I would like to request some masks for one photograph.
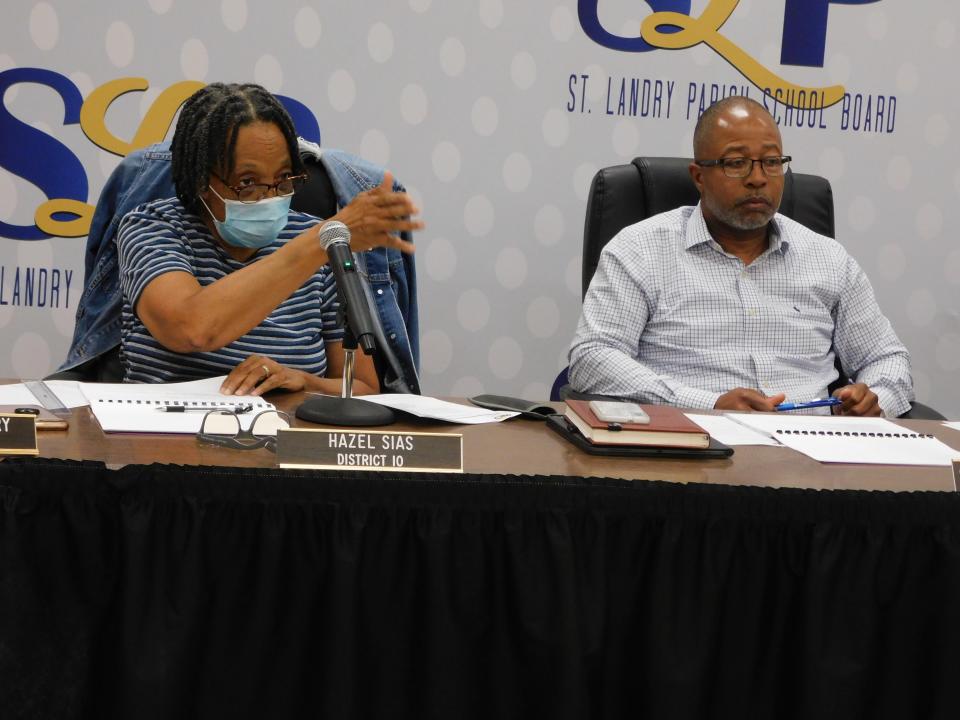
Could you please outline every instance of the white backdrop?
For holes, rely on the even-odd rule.
[[[587,189],[596,169],[643,155],[688,155],[700,100],[714,85],[761,98],[761,91],[705,42],[677,50],[630,52],[602,46],[583,29],[576,0],[536,2],[408,0],[390,3],[140,0],[87,2],[15,0],[6,4],[0,35],[0,69],[39,68],[67,77],[84,99],[111,80],[144,77],[150,89],[121,96],[105,114],[108,131],[129,142],[160,92],[180,81],[254,81],[308,105],[319,122],[324,144],[357,153],[390,167],[420,203],[428,228],[417,237],[424,390],[435,395],[489,392],[544,398],[565,358],[580,306],[580,247]],[[844,114],[842,103],[825,109],[811,128],[780,112],[786,150],[798,171],[824,174],[834,184],[838,237],[865,268],[896,331],[912,351],[918,397],[960,418],[960,252],[955,238],[960,190],[955,134],[960,121],[955,69],[960,63],[957,3],[944,0],[833,5],[826,0],[726,0],[733,14],[707,42],[718,47],[717,33],[753,57],[760,66],[795,84],[816,87],[839,84],[862,103],[860,115]],[[82,283],[84,237],[17,240],[0,233],[0,376],[38,377],[53,370],[65,356]],[[61,142],[85,167],[91,205],[119,157],[99,148],[76,123],[64,125],[64,102],[50,87],[22,82],[6,91],[2,106],[12,117]],[[808,13],[827,7],[824,64],[781,65],[785,9],[790,3]],[[18,136],[0,134],[0,223],[31,227],[37,207],[48,199],[41,187],[3,164]],[[681,6],[683,1],[585,0],[611,35],[636,39],[642,21],[655,10]],[[636,113],[630,114],[630,82],[641,91],[663,88],[660,105],[639,98]],[[687,14],[694,18],[725,1],[694,0]],[[43,297],[36,285],[29,303],[24,285],[30,272],[36,284],[42,268],[46,277]],[[627,86],[627,105],[618,110],[621,82]],[[35,171],[51,179],[56,164]],[[883,119],[877,118],[877,97],[883,97]],[[50,293],[55,270],[60,293]]]

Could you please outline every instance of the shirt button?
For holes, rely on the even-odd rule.
[[[390,339],[392,340],[396,339],[396,335],[395,333],[391,333],[389,336]]]
[[[383,290],[382,289],[378,289],[377,292],[378,295],[382,295],[383,294]]]

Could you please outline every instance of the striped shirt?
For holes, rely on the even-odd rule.
[[[737,387],[755,388],[768,396],[784,392],[790,402],[826,397],[828,385],[836,379],[835,352],[848,376],[867,385],[878,395],[880,407],[892,417],[907,411],[913,394],[908,353],[877,305],[873,290],[861,268],[839,243],[778,214],[772,222],[769,248],[749,265],[723,250],[709,234],[699,205],[667,212],[623,229],[605,248],[584,302],[579,325],[569,353],[571,383],[577,390],[692,408],[713,408],[720,395]]]
[[[342,341],[343,331],[337,324],[338,303],[334,278],[328,267],[324,266],[253,329],[224,347],[208,352],[180,353],[169,350],[155,340],[134,311],[141,293],[150,282],[164,273],[179,271],[191,273],[203,287],[276,251],[287,241],[318,222],[316,218],[290,211],[288,223],[274,243],[258,250],[250,260],[242,262],[233,259],[218,245],[200,218],[187,212],[177,198],[152,201],[137,208],[123,217],[117,237],[121,289],[123,297],[121,345],[126,382],[173,382],[227,374],[249,355],[257,354],[269,357],[285,366],[323,377],[327,367],[325,344]]]

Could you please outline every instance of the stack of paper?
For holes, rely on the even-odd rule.
[[[81,383],[74,381],[48,380],[43,382],[50,391],[54,393],[64,407],[71,408],[84,406],[89,403],[79,388]],[[28,388],[25,383],[13,383],[0,386],[0,405],[36,405],[40,404],[39,400]]]
[[[381,394],[373,395],[357,396],[362,400],[399,410],[426,419],[435,419],[458,424],[479,424],[499,422],[518,416],[520,412],[490,410],[471,405],[459,404],[425,396],[409,394]]]
[[[779,442],[766,433],[754,430],[730,419],[723,415],[711,415],[696,413],[686,413],[687,417],[699,425],[710,434],[712,438],[728,446],[742,445],[781,446]]]
[[[920,434],[882,418],[866,418],[831,416],[790,416],[781,414],[729,413],[727,417],[776,439],[784,445],[821,462],[867,464],[918,465],[936,465],[949,466],[958,452],[932,436]]]
[[[253,396],[231,396],[220,394],[219,388],[225,378],[223,376],[183,383],[139,384],[80,383],[80,388],[89,401],[91,409],[104,432],[183,433],[198,433],[207,410],[228,409],[249,406],[249,410],[238,416],[244,429],[249,428],[250,423],[258,413],[276,408],[261,397]],[[181,412],[170,412],[166,410],[178,407],[187,408]]]

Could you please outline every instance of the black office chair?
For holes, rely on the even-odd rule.
[[[602,249],[621,229],[647,218],[682,206],[697,205],[699,194],[689,175],[690,158],[662,157],[638,157],[628,164],[613,166],[599,170],[593,179],[588,199],[584,231],[582,266],[582,296],[586,293],[599,261]],[[835,234],[833,194],[829,181],[820,176],[789,171],[785,175],[784,190],[779,212],[818,233],[833,238]],[[944,419],[942,415],[926,405],[914,403],[912,408],[901,417],[917,419]],[[569,388],[565,369],[555,380],[551,395],[554,400],[574,395],[585,397]],[[831,392],[847,382],[847,377],[838,362],[840,377],[830,388]]]

